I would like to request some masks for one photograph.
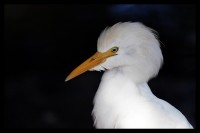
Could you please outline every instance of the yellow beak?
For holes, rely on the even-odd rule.
[[[109,50],[108,51],[103,53],[99,52],[97,52],[92,56],[76,68],[69,74],[65,80],[66,81],[68,81],[75,77],[80,75],[81,74],[94,67],[104,62],[105,62],[108,57],[116,55],[116,54]]]

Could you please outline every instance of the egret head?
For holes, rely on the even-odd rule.
[[[135,82],[142,82],[147,81],[151,78],[157,75],[162,63],[163,59],[162,53],[161,53],[159,41],[157,40],[157,36],[152,32],[155,31],[151,29],[138,22],[126,22],[122,23],[118,23],[109,28],[107,28],[103,31],[98,39],[97,46],[97,53],[83,63],[78,67],[68,76],[67,80],[68,80],[88,70],[94,70],[98,71],[119,68],[123,71],[127,71],[132,77]]]

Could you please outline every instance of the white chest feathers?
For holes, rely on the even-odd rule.
[[[94,101],[94,108],[93,110],[94,124],[96,128],[192,128],[192,127],[183,114],[174,107],[165,101],[158,98],[153,94],[147,84],[145,83],[138,85],[135,84],[121,73],[120,72],[116,73],[116,71],[107,71],[102,78],[102,81],[96,94]]]

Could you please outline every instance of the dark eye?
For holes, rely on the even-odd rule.
[[[119,48],[117,47],[113,47],[111,50],[111,52],[116,53],[117,52]]]

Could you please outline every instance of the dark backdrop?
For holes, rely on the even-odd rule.
[[[162,5],[138,4],[82,5],[75,4],[67,5],[52,4],[14,5],[8,4],[4,6],[4,52],[5,58],[4,103],[4,127],[9,128],[93,128],[93,122],[91,114],[93,106],[93,99],[103,73],[97,72],[87,72],[68,82],[63,81],[72,70],[86,59],[96,52],[96,45],[97,39],[100,33],[105,27],[110,26],[120,21],[139,21],[152,28],[158,31],[160,39],[162,43],[162,50],[164,58],[164,64],[157,78],[150,80],[149,85],[156,96],[169,102],[181,111],[187,118],[194,127],[196,127],[195,118],[196,96],[195,98],[196,82],[195,74],[196,66],[195,53],[196,46],[195,19],[196,5]]]

